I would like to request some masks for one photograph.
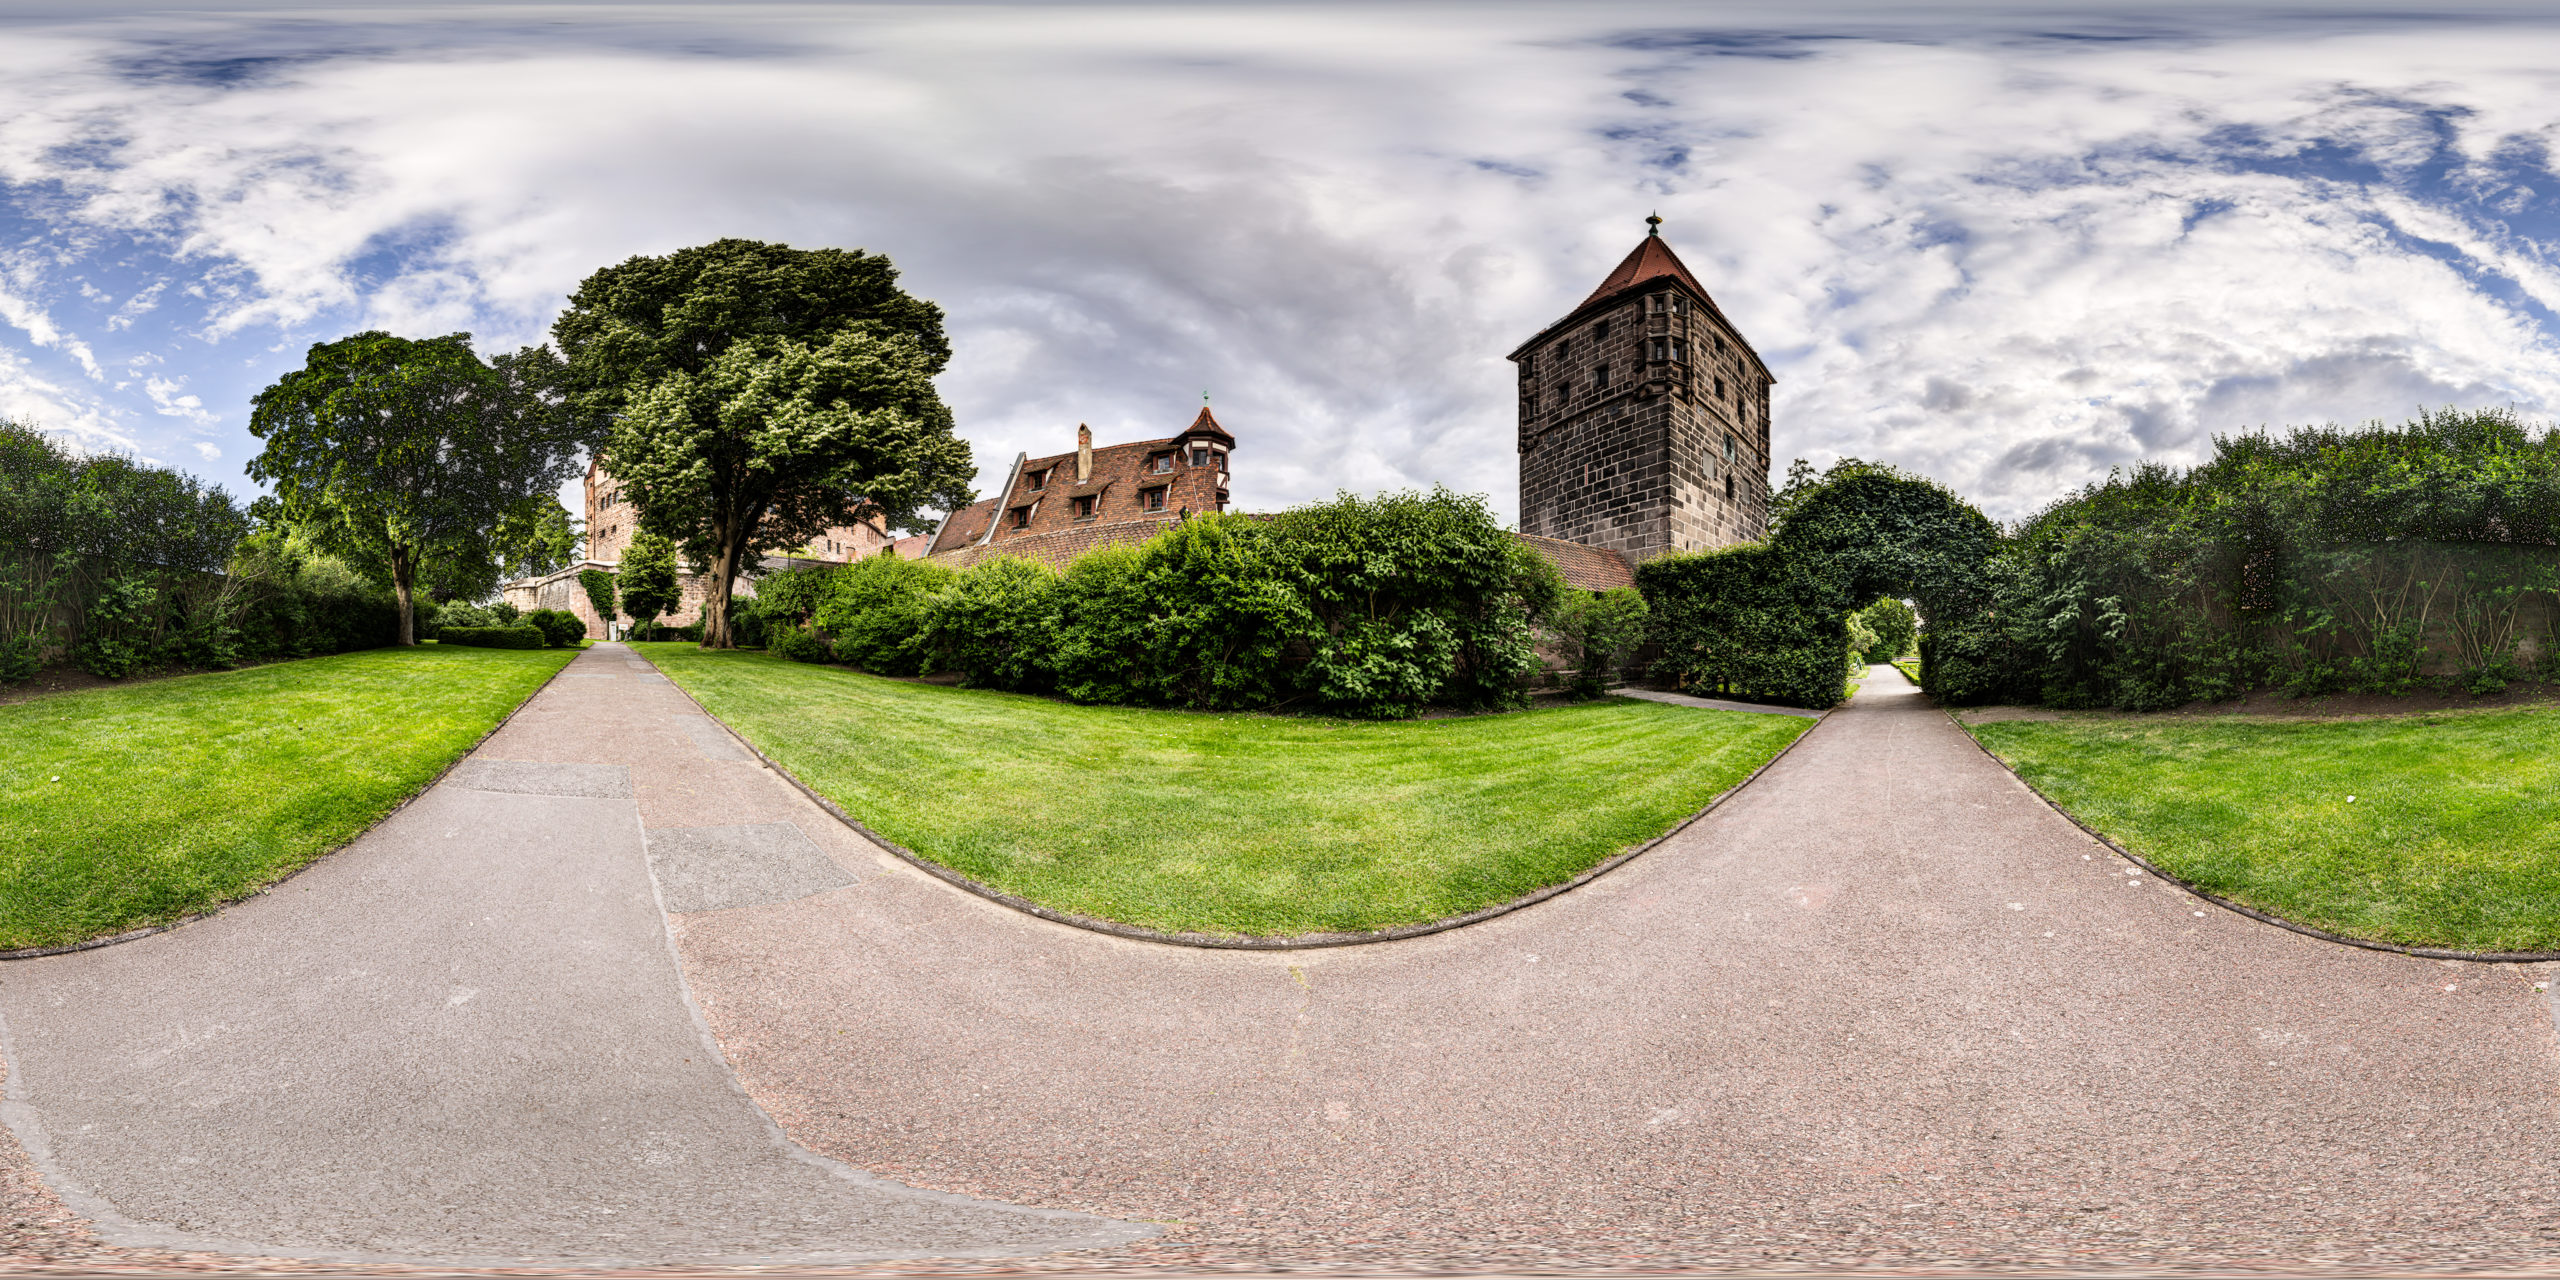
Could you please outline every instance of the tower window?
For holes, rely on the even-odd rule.
[[[1714,335],[1715,348],[1718,354],[1725,354],[1728,349],[1724,335],[1720,332]]]
[[[1728,433],[1724,436],[1723,447],[1724,460],[1729,464],[1733,463],[1737,457],[1737,442],[1734,436]]]
[[[1672,359],[1681,363],[1686,363],[1688,359],[1687,345],[1685,339],[1674,338],[1671,342]]]
[[[1652,313],[1662,313],[1665,309],[1665,296],[1657,293],[1649,296],[1647,310]]]
[[[1735,498],[1735,488],[1732,475],[1728,473],[1724,478],[1725,497],[1729,502]]]
[[[1610,368],[1608,364],[1602,363],[1594,367],[1592,383],[1595,389],[1604,389],[1609,386],[1610,376]]]
[[[1521,375],[1524,380],[1535,377],[1535,354],[1531,353],[1523,356],[1520,362],[1520,369]]]
[[[1657,362],[1667,360],[1669,355],[1669,344],[1667,339],[1661,338],[1655,338],[1650,341],[1650,359]]]
[[[1570,356],[1572,343],[1570,338],[1560,339],[1556,345],[1555,353],[1559,362],[1567,360]]]
[[[1670,310],[1672,314],[1685,316],[1687,312],[1687,300],[1684,294],[1673,293],[1670,297]]]
[[[1607,339],[1609,328],[1609,321],[1604,319],[1595,324],[1593,334],[1595,341]]]
[[[1727,397],[1727,388],[1724,379],[1717,377],[1714,381],[1714,393],[1717,398],[1722,399]]]

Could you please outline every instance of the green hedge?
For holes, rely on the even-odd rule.
[[[530,624],[521,623],[509,626],[485,627],[444,627],[439,630],[438,639],[445,645],[510,649],[538,649],[547,647],[549,641],[542,630]]]
[[[1818,558],[1781,545],[1752,544],[1723,550],[1662,555],[1637,566],[1637,586],[1649,605],[1652,635],[1663,651],[1654,668],[1655,675],[1695,692],[1793,704],[1822,710],[1840,703],[1848,694],[1846,616]]]
[[[1496,523],[1482,499],[1437,490],[1366,498],[1347,495],[1266,518],[1206,514],[1178,522],[1143,544],[1095,550],[1061,570],[1001,557],[958,573],[940,564],[876,557],[839,568],[783,575],[767,608],[778,625],[804,612],[840,661],[883,675],[957,669],[971,685],[1059,694],[1080,702],[1248,709],[1292,707],[1362,718],[1408,718],[1427,705],[1516,706],[1535,663],[1530,627],[1550,615],[1564,591],[1554,569]]]

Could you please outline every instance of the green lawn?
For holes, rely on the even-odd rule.
[[[1617,852],[1659,835],[1771,758],[1813,723],[1800,717],[1695,710],[1624,699],[1504,715],[1387,724],[1075,706],[1039,698],[894,681],[749,653],[705,653],[688,644],[637,645],[681,687],[809,785],[885,837],[974,879],[1057,909],[1164,930],[1264,936],[1375,929],[1454,916],[1567,880]]]
[[[2560,949],[2560,711],[2536,709],[2406,716],[2354,721],[2271,721],[2234,716],[2197,721],[2086,719],[1994,722],[1970,727],[1977,739],[2070,813],[2184,881],[2286,919],[2368,940],[2491,951]]]
[[[426,646],[348,654],[49,696],[0,707],[0,950],[67,943],[169,921],[245,896],[353,838],[442,771],[575,655],[573,650],[514,651]]]

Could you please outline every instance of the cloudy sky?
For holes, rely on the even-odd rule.
[[[1648,211],[1775,370],[1778,457],[1886,459],[1937,476],[2007,518],[2135,459],[2195,460],[2217,431],[2407,416],[2423,405],[2560,407],[2559,27],[2523,9],[2467,12],[1874,5],[457,5],[224,7],[0,6],[0,414],[193,471],[248,494],[248,400],[317,342],[373,326],[413,335],[469,330],[486,350],[542,340],[565,293],[598,266],[728,235],[888,253],[912,290],[945,306],[958,355],[941,383],[990,485],[1015,452],[1069,449],[1080,420],[1105,441],[1177,431],[1208,391],[1239,444],[1237,500],[1261,509],[1350,490],[1442,482],[1516,503],[1511,346],[1568,310],[1639,238]]]

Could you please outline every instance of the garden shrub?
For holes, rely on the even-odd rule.
[[[1061,633],[1059,573],[1045,564],[1015,557],[997,557],[965,570],[933,601],[926,644],[970,686],[1018,691],[1044,691],[1052,687],[1056,676],[1056,648]]]
[[[1917,617],[1908,603],[1894,596],[1884,596],[1856,614],[1857,622],[1873,639],[1861,649],[1864,659],[1869,664],[1889,663],[1912,653],[1918,634]]]
[[[1553,612],[1553,628],[1565,642],[1578,671],[1571,691],[1584,698],[1601,696],[1618,673],[1618,664],[1625,654],[1644,638],[1650,613],[1641,593],[1629,586],[1598,593],[1574,593]]]
[[[804,628],[789,626],[774,626],[768,634],[768,649],[773,655],[796,662],[821,663],[829,661],[832,656],[828,642]]]
[[[1681,688],[1702,693],[1788,703],[1820,710],[1836,705],[1847,695],[1846,614],[1819,558],[1786,545],[1759,543],[1718,550],[1663,554],[1636,567],[1637,586],[1650,608],[1650,634],[1663,648],[1653,673]]]
[[[1864,610],[1847,616],[1845,623],[1847,634],[1846,661],[1851,679],[1856,680],[1871,663],[1869,651],[1881,648],[1879,637],[1868,623]]]
[[[586,637],[587,627],[586,622],[572,611],[546,608],[534,610],[524,616],[523,620],[543,633],[549,645],[553,647],[575,647]]]
[[[832,580],[842,567],[833,564],[792,568],[765,575],[756,581],[756,594],[748,605],[749,610],[767,622],[797,627],[809,625],[818,607],[827,596]],[[739,615],[733,603],[732,618]]]
[[[930,602],[951,581],[954,571],[942,564],[877,555],[840,568],[828,577],[825,593],[812,614],[816,629],[831,636],[836,658],[859,669],[885,675],[910,676],[921,674],[929,666]]]
[[[445,645],[512,649],[539,649],[547,646],[549,640],[541,630],[531,625],[520,623],[502,626],[448,627],[440,629],[439,640]]]

